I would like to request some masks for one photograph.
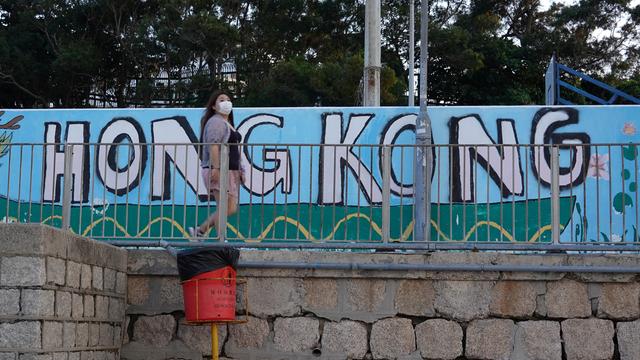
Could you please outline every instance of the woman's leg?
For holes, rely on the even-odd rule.
[[[202,234],[206,234],[209,230],[209,229],[213,227],[217,227],[218,217],[217,209],[216,211],[207,218],[198,228],[198,232]],[[218,203],[219,196],[219,192],[218,190],[214,190],[213,192],[213,196],[216,203],[217,205]]]
[[[203,224],[198,227],[200,233],[205,234],[213,227],[218,229],[218,225],[219,217],[217,209],[213,214],[208,217]],[[238,201],[237,197],[232,195],[228,195],[227,202],[227,217],[233,214],[237,211],[238,205]],[[219,204],[219,200],[220,196],[219,191],[215,190],[213,194],[216,204]]]

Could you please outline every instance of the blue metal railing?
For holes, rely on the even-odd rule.
[[[545,103],[548,105],[576,105],[567,98],[562,97],[562,90],[565,89],[570,91],[596,103],[602,105],[611,105],[621,100],[634,104],[640,104],[640,99],[633,96],[580,72],[558,63],[554,55],[551,60],[545,75]],[[562,79],[563,74],[576,77],[582,82],[594,85],[610,96],[606,99],[570,84]]]

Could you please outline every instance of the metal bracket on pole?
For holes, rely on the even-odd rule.
[[[382,208],[382,239],[384,243],[388,243],[390,239],[390,201],[391,193],[390,189],[391,175],[391,158],[392,150],[390,146],[383,146],[383,167],[382,171],[383,179]]]
[[[71,212],[72,190],[72,185],[73,181],[72,177],[73,151],[73,145],[69,144],[64,144],[64,151],[63,189],[62,210],[62,230],[70,230]]]
[[[551,208],[552,230],[552,240],[553,244],[560,244],[560,231],[559,217],[560,213],[560,198],[559,194],[560,190],[559,185],[559,150],[557,146],[552,146],[551,149],[551,198]]]
[[[220,160],[219,199],[217,199],[217,209],[219,218],[218,225],[218,229],[217,229],[220,242],[225,242],[226,239],[227,223],[228,195],[229,171],[229,148],[227,144],[220,144]]]

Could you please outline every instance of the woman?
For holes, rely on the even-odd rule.
[[[217,90],[211,96],[208,102],[203,116],[201,120],[201,132],[200,141],[205,144],[202,148],[201,159],[202,175],[210,195],[219,203],[220,195],[220,144],[225,143],[229,144],[229,165],[227,195],[227,217],[237,212],[238,204],[239,189],[243,179],[239,144],[242,140],[241,136],[234,126],[233,121],[232,103],[228,94]],[[212,227],[218,228],[218,214],[216,210],[201,226],[188,228],[192,238],[205,236]]]

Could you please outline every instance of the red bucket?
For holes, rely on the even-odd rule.
[[[189,322],[201,322],[232,321],[235,319],[236,301],[236,271],[230,266],[216,270],[200,274],[182,283],[186,320]]]

